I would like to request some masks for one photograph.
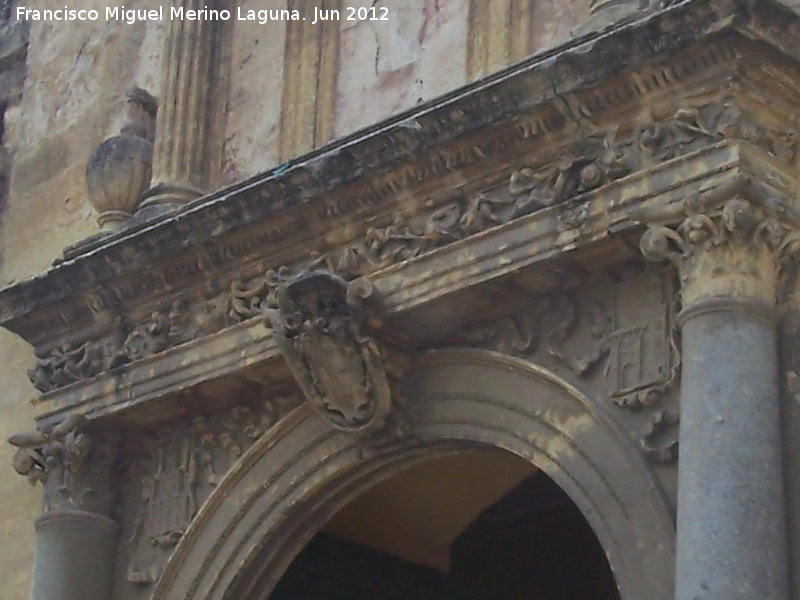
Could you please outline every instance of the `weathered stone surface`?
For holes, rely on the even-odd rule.
[[[338,85],[335,134],[341,136],[437,96],[466,82],[466,35],[468,8],[468,0],[426,0],[412,3],[377,2],[376,7],[387,7],[391,13],[389,21],[343,22],[341,64]],[[371,6],[370,2],[357,1],[345,2],[345,8]]]
[[[286,22],[274,22],[264,26],[255,21],[245,21],[235,24],[231,53],[231,84],[228,93],[228,101],[223,175],[226,182],[233,182],[270,168],[279,163],[279,150],[282,94],[284,77],[283,64],[286,29]],[[237,4],[244,10],[279,9],[285,5],[285,0],[245,0]]]
[[[682,309],[680,316],[684,368],[681,380],[681,426],[677,526],[676,593],[678,598],[705,596],[711,599],[756,600],[765,596],[782,600],[790,597],[787,552],[785,491],[776,330],[774,319],[775,306],[782,293],[782,272],[800,250],[800,223],[793,207],[770,198],[761,205],[736,196],[708,205],[689,199],[662,212],[642,213],[643,218],[651,221],[639,244],[644,255],[652,260],[671,260],[678,271],[681,285]]]
[[[15,540],[14,544],[6,544],[0,551],[0,596],[13,600],[27,600],[30,588],[30,575],[33,558],[34,532],[33,523],[41,512],[41,490],[28,485],[23,478],[13,476],[7,471],[0,479],[0,495],[4,508],[0,522],[0,535],[7,540]],[[29,402],[34,392],[27,383],[20,382],[16,376],[20,369],[24,369],[29,349],[18,339],[4,332],[0,336],[0,378],[7,383],[0,401],[0,438],[4,440],[16,433],[30,429],[33,412]],[[14,450],[11,446],[4,443],[0,447],[0,459],[6,465],[10,465]]]
[[[648,513],[671,538],[679,403],[675,386],[682,363],[673,326],[676,297],[669,270],[633,262],[640,210],[679,210],[688,195],[710,204],[734,192],[761,210],[786,209],[797,196],[798,20],[770,0],[736,3],[689,2],[609,35],[574,42],[436,101],[428,99],[467,81],[468,1],[385,3],[398,17],[389,23],[341,23],[336,88],[296,89],[318,126],[332,123],[337,137],[409,108],[402,116],[261,174],[280,160],[280,110],[290,110],[283,89],[285,24],[235,24],[230,69],[225,121],[223,180],[251,179],[213,193],[173,215],[73,247],[47,274],[0,292],[0,321],[36,344],[38,363],[32,377],[43,394],[35,414],[44,437],[71,413],[120,428],[185,425],[197,414],[215,414],[244,398],[265,397],[292,379],[261,313],[272,305],[270,285],[283,268],[334,271],[345,281],[367,274],[386,299],[380,325],[354,344],[378,343],[398,357],[428,347],[469,345],[500,353],[511,371],[539,364],[584,408],[555,424],[564,435],[540,442],[508,418],[509,433],[526,439],[522,454],[575,458],[572,434],[614,474],[604,443],[617,449],[651,499]],[[94,232],[81,178],[89,151],[118,128],[120,91],[133,82],[155,91],[163,25],[102,24],[76,29],[32,23],[31,71],[20,106],[6,109],[6,140],[13,153],[12,194],[3,222],[4,281],[21,280],[42,271],[64,246]],[[126,521],[116,576],[120,598],[145,598],[198,505],[177,526],[135,537],[136,519]],[[234,461],[202,454],[246,447],[227,434],[222,416],[210,438],[196,432],[192,466],[213,467],[188,483],[191,503],[226,497],[214,489]],[[531,48],[541,49],[565,39],[589,7],[577,2],[533,5]],[[309,468],[341,449],[344,464],[374,456],[355,435],[352,447],[324,421],[305,413],[280,427],[303,427],[324,441],[309,445]],[[21,405],[35,393],[20,377],[34,357],[19,342],[2,342],[9,403],[16,423],[11,433],[32,429],[18,421]],[[143,476],[127,486],[122,503],[129,517],[159,512]],[[324,301],[307,319],[284,328],[292,339],[317,327],[333,339]],[[597,485],[617,519],[642,508]],[[665,577],[668,549],[628,578]],[[414,409],[429,431],[446,411],[427,401]],[[319,371],[322,360],[311,358],[319,375],[334,381],[353,360]],[[29,498],[23,482],[8,477],[9,496]],[[174,472],[180,471],[180,451],[161,440]],[[320,398],[339,413],[355,398]],[[147,442],[132,434],[128,451],[137,457]],[[761,228],[758,239],[774,245],[775,228]],[[463,406],[497,404],[461,394]],[[254,478],[245,461],[230,472]],[[357,354],[338,345],[327,358]],[[377,452],[404,444],[400,435]],[[797,485],[789,483],[789,498],[796,505]],[[535,425],[547,417],[525,413]],[[786,437],[794,435],[790,409]],[[13,517],[8,534],[19,538]],[[772,283],[777,272],[761,269]]]
[[[0,87],[3,95],[12,93],[14,103],[6,106],[2,141],[11,163],[8,200],[3,204],[1,281],[6,282],[27,277],[46,268],[63,247],[95,231],[82,174],[91,149],[118,128],[123,99],[118,92],[135,83],[153,89],[160,47],[155,43],[162,28],[159,23],[132,25],[101,23],[29,23],[12,27],[11,37],[3,35],[0,50]],[[16,541],[0,552],[0,597],[21,600],[29,598],[34,534],[33,521],[41,506],[41,490],[30,487],[23,478],[0,478],[0,495],[4,508],[0,529],[3,538]],[[5,438],[30,428],[30,402],[35,390],[15,376],[29,351],[14,338],[3,335],[0,347],[4,393],[0,403],[0,437]],[[6,71],[5,66],[19,58],[21,35],[27,28],[31,42],[20,61],[29,74]],[[0,459],[8,465],[15,450],[4,443],[0,448]],[[43,0],[36,8],[63,8],[63,2]],[[83,3],[81,8],[100,8],[106,4],[92,0]],[[137,0],[126,3],[131,6],[151,6],[158,3]],[[12,98],[3,96],[0,101],[4,104]]]
[[[104,20],[71,27],[69,23],[31,22],[28,72],[37,74],[27,77],[22,102],[7,114],[5,138],[9,149],[16,157],[11,176],[10,200],[4,216],[3,255],[17,258],[5,264],[3,281],[21,278],[43,270],[64,246],[94,232],[81,173],[93,148],[119,128],[125,97],[120,92],[135,83],[149,89],[155,88],[160,48],[154,43],[163,27],[158,23],[141,24],[108,23]],[[63,6],[54,0],[41,3],[41,9]],[[128,3],[132,6],[156,6],[156,1]],[[89,2],[85,8],[104,9],[102,2]]]
[[[218,10],[228,5],[214,0],[180,0],[169,7],[186,14],[187,18],[170,18],[164,44],[160,90],[161,102],[156,118],[157,134],[153,143],[152,172],[151,186],[143,195],[139,210],[145,213],[156,212],[181,206],[202,195],[220,178],[222,138],[226,92],[228,87],[229,59],[227,49],[233,25],[229,20],[197,18],[187,16],[201,10]]]
[[[531,31],[532,47],[533,52],[538,52],[561,43],[569,39],[588,17],[589,13],[589,2],[585,0],[540,0],[532,3]]]

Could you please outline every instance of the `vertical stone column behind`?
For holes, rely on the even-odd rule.
[[[31,600],[109,600],[112,587],[113,564],[117,526],[115,522],[104,516],[76,511],[66,511],[43,515],[36,523],[36,546],[34,558]]]
[[[211,20],[170,19],[162,70],[162,92],[159,102],[153,158],[153,186],[145,193],[141,209],[156,207],[174,208],[202,195],[209,183],[209,178],[214,171],[209,150],[214,126],[216,76],[219,72],[220,39],[221,21]],[[171,5],[185,10],[218,9],[222,0],[176,0]]]
[[[682,372],[677,537],[676,600],[788,600],[788,567],[776,331],[774,317],[781,265],[788,255],[800,249],[796,223],[738,197],[712,208],[686,203],[687,218],[675,226],[652,225],[641,239],[642,252],[651,259],[673,261],[681,277]]]
[[[531,22],[533,8],[529,0],[470,0],[469,15],[468,50],[468,78],[474,79],[527,57],[533,46]]]
[[[315,7],[326,15],[336,11],[342,11],[342,0],[321,0],[317,3],[311,3],[304,0],[289,0],[288,7],[299,11],[304,20],[288,22],[284,61],[284,81],[281,117],[280,150],[281,160],[288,160],[332,140],[333,132],[340,48],[341,24],[339,20],[328,20],[314,23]]]

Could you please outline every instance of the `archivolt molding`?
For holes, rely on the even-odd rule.
[[[259,598],[269,591],[307,539],[341,507],[371,485],[414,462],[476,444],[502,448],[533,462],[561,485],[583,511],[604,546],[625,600],[649,589],[660,600],[671,599],[674,528],[670,509],[652,473],[626,438],[610,421],[600,415],[577,389],[547,370],[517,359],[486,351],[451,350],[426,353],[413,362],[409,377],[409,437],[364,456],[356,439],[331,428],[307,404],[295,411],[249,450],[219,485],[188,529],[154,592],[153,600],[236,597]]]

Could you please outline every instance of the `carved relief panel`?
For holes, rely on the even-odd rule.
[[[123,530],[120,540],[120,567],[125,573],[119,579],[125,581],[119,595],[124,598],[147,598],[153,583],[157,582],[168,559],[203,503],[227,472],[252,444],[282,417],[299,403],[299,395],[273,396],[262,403],[241,404],[217,413],[168,423],[151,432],[130,436],[129,441],[131,458],[127,466],[126,481],[123,487]]]
[[[573,382],[599,401],[601,408],[619,422],[633,437],[647,456],[660,463],[672,462],[677,456],[678,386],[680,363],[675,316],[675,286],[672,271],[646,268],[637,262],[589,275],[580,286],[569,291],[532,299],[506,315],[488,322],[479,322],[455,339],[452,343],[473,345],[522,357],[552,369]]]

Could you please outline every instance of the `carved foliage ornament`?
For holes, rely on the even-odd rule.
[[[379,325],[381,298],[371,282],[362,278],[349,283],[327,271],[315,270],[302,272],[279,284],[275,292],[276,308],[265,308],[265,315],[286,361],[308,401],[334,428],[363,437],[375,435],[385,430],[393,414],[392,394],[381,351],[375,338],[368,331]]]
[[[367,275],[373,270],[411,259],[474,234],[549,207],[558,206],[558,231],[573,230],[585,235],[586,205],[578,203],[581,196],[641,169],[651,167],[702,149],[726,139],[742,140],[754,144],[782,162],[791,164],[796,154],[798,133],[792,129],[774,130],[758,124],[753,116],[739,106],[735,98],[693,98],[671,112],[669,117],[654,120],[631,131],[621,131],[617,128],[577,140],[562,151],[567,156],[548,163],[531,163],[514,170],[503,185],[477,193],[461,193],[445,204],[425,214],[396,213],[388,224],[368,228],[363,238],[320,259],[318,263],[349,278]]]
[[[638,133],[638,147],[656,162],[660,162],[681,156],[714,142],[729,139],[735,139],[751,142],[782,162],[790,164],[796,156],[798,136],[794,129],[786,129],[774,130],[759,124],[754,116],[741,108],[735,99],[730,97],[719,101],[688,103],[676,110],[672,117],[643,126]]]
[[[268,282],[263,275],[252,278],[237,278],[229,284],[224,293],[207,301],[191,305],[179,298],[163,309],[153,311],[138,323],[129,324],[117,319],[113,333],[102,340],[91,340],[80,343],[66,342],[43,352],[37,352],[37,361],[34,367],[28,370],[29,379],[37,390],[45,393],[153,355],[178,345],[259,316],[268,291]]]
[[[97,444],[84,429],[85,417],[73,415],[49,430],[11,436],[8,441],[18,449],[13,458],[13,466],[16,472],[26,477],[33,486],[40,481],[45,488],[44,511],[74,509],[107,514],[111,509],[113,494],[112,475],[109,471],[114,459],[112,444],[108,441],[104,444]]]
[[[544,158],[518,167],[500,184],[479,192],[458,192],[451,200],[431,210],[414,213],[399,211],[387,221],[370,225],[360,239],[296,267],[333,270],[347,280],[365,276],[375,270],[408,260],[459,240],[545,208],[557,207],[557,230],[587,234],[587,207],[581,196],[634,172],[702,149],[726,139],[742,140],[757,146],[779,161],[792,165],[796,158],[797,134],[794,129],[773,129],[760,124],[755,116],[741,107],[735,97],[717,98],[699,97],[688,99],[678,107],[660,108],[659,113],[669,115],[627,132],[615,127],[606,132],[582,138],[560,151],[560,158]],[[271,287],[263,272],[236,279],[222,289],[210,289],[204,298],[184,302],[180,299],[131,323],[121,323],[112,334],[101,340],[72,341],[38,352],[37,365],[28,373],[37,390],[48,392],[258,316]]]
[[[669,261],[677,267],[681,276],[684,308],[701,299],[725,296],[757,298],[767,306],[773,306],[776,300],[778,279],[781,265],[800,250],[800,216],[777,200],[770,200],[759,206],[741,197],[735,197],[717,206],[707,207],[695,199],[690,199],[672,210],[678,214],[677,224],[651,224],[641,238],[640,247],[646,258],[657,261]],[[661,214],[641,215],[644,219],[653,218],[658,219]]]
[[[300,403],[298,396],[275,396],[259,405],[242,404],[214,415],[196,417],[189,422],[173,423],[143,437],[143,452],[131,466],[139,482],[140,498],[139,510],[128,537],[129,559],[126,579],[133,583],[147,585],[157,581],[169,555],[180,540],[204,500],[239,457],[284,415]]]

